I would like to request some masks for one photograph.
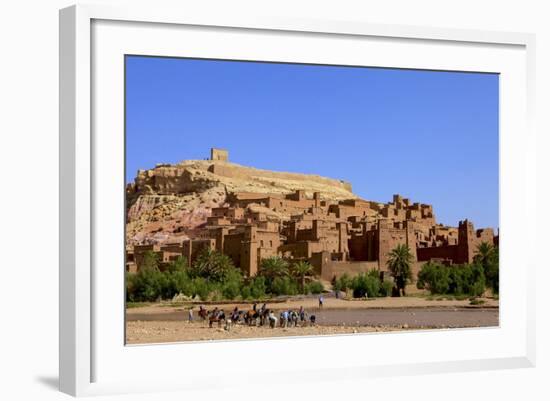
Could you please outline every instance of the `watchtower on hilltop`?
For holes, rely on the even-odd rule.
[[[222,161],[227,162],[228,160],[228,151],[224,149],[212,148],[211,149],[211,153],[210,160],[215,161]]]

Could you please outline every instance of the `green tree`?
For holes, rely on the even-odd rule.
[[[484,269],[492,262],[494,249],[492,245],[487,242],[481,242],[477,247],[476,252],[474,256],[474,261],[480,264]]]
[[[342,291],[346,292],[351,287],[352,279],[346,272],[339,277],[340,278],[334,279],[333,288],[334,291]]]
[[[271,292],[277,296],[282,295],[296,295],[298,292],[297,283],[288,276],[282,276],[280,277],[275,277],[272,282],[271,287]]]
[[[405,295],[405,287],[412,278],[411,264],[413,260],[413,257],[408,246],[403,244],[398,244],[389,254],[387,265],[393,278],[399,294]]]
[[[149,250],[144,252],[141,263],[139,265],[139,269],[142,270],[158,270],[159,257],[157,253],[154,252]]]
[[[473,296],[481,296],[485,289],[485,276],[481,264],[476,262],[472,264],[456,265],[448,266],[433,262],[429,262],[423,265],[418,275],[417,286],[420,289],[427,289],[433,294],[452,294],[456,296],[467,294]]]
[[[305,294],[305,287],[306,287],[305,283],[306,277],[311,275],[313,272],[313,266],[305,261],[299,261],[292,265],[292,273],[300,280],[300,284],[301,292]]]
[[[243,286],[241,290],[241,294],[243,299],[260,299],[265,297],[267,289],[265,277],[261,276],[257,276],[252,278],[249,278],[247,284]]]
[[[187,271],[189,267],[188,261],[186,257],[184,256],[179,256],[177,259],[168,264],[167,269],[167,271],[171,273]]]
[[[469,295],[477,297],[482,296],[485,291],[486,287],[486,283],[485,270],[481,265],[477,263],[472,263],[474,264],[469,265],[469,285],[467,291]]]
[[[228,274],[235,269],[232,261],[229,257],[209,248],[204,248],[200,253],[195,261],[191,270],[192,276],[205,278],[210,281],[219,282],[224,281]]]
[[[241,271],[235,268],[229,270],[225,277],[225,279],[222,284],[221,290],[223,295],[225,299],[234,299],[241,294],[241,288],[242,290],[244,280]]]
[[[132,275],[130,280],[127,281],[127,300],[134,302],[142,302],[144,301],[151,302],[163,297],[170,292],[170,283],[166,275],[158,270],[158,268],[144,268],[134,275]]]
[[[486,242],[483,242],[478,245],[474,258],[474,262],[478,263],[483,269],[486,280],[486,284],[492,289],[493,293],[498,294],[499,290],[499,255],[498,248]]]
[[[429,290],[431,294],[444,294],[448,293],[453,284],[456,288],[457,284],[455,280],[452,284],[451,281],[451,269],[447,266],[434,262],[428,262],[422,266],[418,274],[417,283],[417,288]]]
[[[379,296],[380,292],[380,287],[381,283],[380,279],[378,275],[374,275],[369,273],[361,273],[356,276],[352,279],[350,287],[353,289],[353,298],[362,298],[366,296],[370,298]]]
[[[267,258],[262,259],[259,271],[259,275],[264,276],[270,283],[276,278],[281,278],[289,276],[289,266],[287,261],[277,256]]]
[[[323,284],[319,281],[312,281],[306,286],[307,288],[307,293],[316,294],[320,294],[323,292],[324,288]],[[304,294],[306,292],[305,290]]]

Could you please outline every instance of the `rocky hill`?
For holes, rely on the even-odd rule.
[[[270,171],[247,167],[225,161],[205,160],[190,160],[173,165],[167,164],[158,165],[152,169],[139,171],[134,183],[128,185],[126,190],[127,210],[127,245],[143,243],[165,243],[187,238],[197,232],[211,214],[211,208],[225,205],[227,194],[246,192],[272,194],[287,194],[299,189],[305,190],[307,196],[312,197],[314,192],[320,192],[322,199],[335,201],[345,199],[358,198],[352,192],[351,185],[346,182],[314,175]]]

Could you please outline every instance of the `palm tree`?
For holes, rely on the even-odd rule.
[[[232,261],[229,257],[209,248],[204,248],[200,253],[193,265],[193,273],[197,276],[218,282],[223,281],[229,272],[231,270],[235,268]]]
[[[306,292],[305,291],[305,280],[306,276],[308,276],[312,274],[313,270],[313,266],[307,262],[305,261],[299,261],[293,265],[292,268],[292,273],[300,279],[302,293]]]
[[[486,242],[481,242],[477,247],[476,254],[473,259],[477,262],[479,262],[483,267],[487,266],[491,259],[494,250],[493,246]]]
[[[259,274],[265,277],[271,281],[278,277],[283,277],[288,276],[289,272],[288,265],[287,261],[277,256],[273,256],[268,258],[262,259],[259,270]]]
[[[387,262],[388,267],[396,285],[399,296],[401,293],[405,296],[405,287],[408,281],[412,279],[411,264],[413,260],[413,257],[408,246],[404,244],[399,244],[389,254],[389,258]]]

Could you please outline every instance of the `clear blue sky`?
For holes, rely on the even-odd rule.
[[[127,181],[132,182],[138,169],[152,168],[157,163],[175,163],[182,160],[207,158],[211,147],[227,148],[232,162],[265,169],[316,174],[351,181],[355,193],[366,199],[387,202],[395,192],[416,201],[433,204],[438,222],[456,226],[460,219],[469,218],[478,227],[498,227],[498,75],[486,74],[347,67],[145,57],[129,56],[126,60],[126,154]]]

